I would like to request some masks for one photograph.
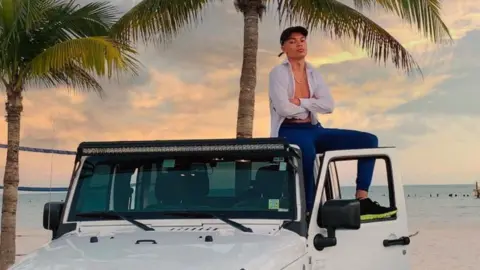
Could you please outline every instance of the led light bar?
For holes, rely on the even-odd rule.
[[[120,153],[150,153],[167,152],[171,153],[182,152],[212,152],[235,151],[245,151],[278,150],[283,150],[286,148],[282,145],[274,144],[265,144],[255,145],[217,145],[216,146],[210,145],[186,146],[174,146],[152,147],[128,147],[106,148],[87,148],[83,149],[83,153],[87,155],[92,154]]]
[[[78,150],[84,155],[118,154],[139,153],[205,153],[228,152],[248,152],[271,151],[285,151],[289,145],[283,139],[273,138],[265,139],[239,139],[190,141],[186,140],[182,141],[165,141],[121,142],[112,142],[82,143]]]

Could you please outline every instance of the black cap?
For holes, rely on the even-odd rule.
[[[301,26],[295,26],[287,28],[281,33],[280,38],[280,44],[283,45],[285,41],[287,41],[293,33],[299,33],[305,36],[306,38],[308,35],[308,30],[305,28]],[[282,51],[278,56],[280,57],[283,53]]]

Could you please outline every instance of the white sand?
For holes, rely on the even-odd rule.
[[[16,246],[17,250],[16,251],[17,256],[16,257],[17,261],[24,255],[29,253],[49,242],[51,238],[51,232],[46,230],[30,230],[26,231],[17,231]]]
[[[412,270],[445,270],[476,270],[480,269],[480,235],[478,229],[461,227],[446,229],[422,229],[419,234],[411,239],[411,260]]]
[[[432,229],[423,228],[419,229],[420,233],[412,239],[410,251],[412,270],[451,270],[478,270],[480,267],[480,235],[477,228],[471,227],[462,227],[460,228],[430,228]],[[26,231],[17,233],[17,254],[26,254],[38,248],[50,240],[50,231],[38,230],[36,231]],[[17,256],[17,261],[21,256]]]

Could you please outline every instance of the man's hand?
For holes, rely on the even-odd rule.
[[[294,104],[298,106],[300,106],[300,99],[298,98],[292,98],[294,99],[290,99],[289,101]]]

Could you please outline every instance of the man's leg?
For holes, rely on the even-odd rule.
[[[316,139],[317,145],[320,151],[339,150],[370,148],[378,148],[378,139],[375,135],[365,132],[352,130],[340,129],[318,128],[316,133],[317,135]],[[357,195],[356,193],[357,198],[364,198],[368,196],[368,191],[372,180],[375,163],[375,159],[371,158],[372,159],[363,159],[358,161],[357,168]]]
[[[314,164],[316,152],[314,142],[315,128],[308,128],[301,126],[297,128],[293,125],[288,125],[286,126],[282,126],[279,131],[279,137],[285,138],[289,143],[298,145],[302,151],[302,165],[304,177],[304,181],[307,212],[311,212],[313,208],[314,199],[315,195]]]
[[[317,148],[322,151],[339,150],[355,149],[370,148],[374,148],[378,147],[378,139],[375,135],[365,132],[342,129],[332,129],[319,127],[316,131],[316,138]],[[371,184],[375,163],[375,158],[368,159],[363,159],[358,161],[357,169],[356,192],[356,198],[360,200],[362,209],[362,215],[374,214],[381,215],[388,213],[389,214],[393,214],[396,209],[381,206],[371,201],[368,197],[368,191]]]

